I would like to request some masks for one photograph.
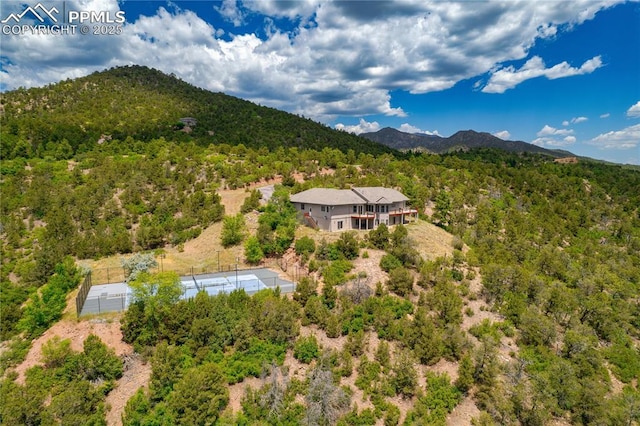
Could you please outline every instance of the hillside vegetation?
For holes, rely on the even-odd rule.
[[[375,154],[393,151],[387,147],[345,132],[336,131],[309,119],[259,105],[221,93],[213,93],[196,87],[159,71],[140,66],[128,66],[115,68],[73,80],[67,80],[41,88],[22,89],[0,94],[1,115],[0,128],[2,158],[41,156],[51,156],[58,159],[70,158],[74,154],[92,150],[99,141],[123,142],[129,148],[135,141],[144,142],[163,137],[176,141],[191,142],[201,145],[218,144],[243,145],[254,148],[296,147],[322,150],[325,146]],[[196,126],[185,126],[179,119],[188,117],[196,118]]]
[[[122,374],[122,361],[96,338],[89,339],[80,353],[66,341],[53,341],[45,347],[43,365],[29,370],[23,385],[10,370],[22,360],[32,340],[61,317],[66,297],[82,278],[74,260],[181,246],[215,222],[231,247],[242,247],[246,263],[294,257],[303,275],[292,298],[269,290],[250,297],[241,292],[176,302],[173,274],[143,275],[136,286],[159,286],[167,291],[144,293],[122,318],[123,337],[152,365],[150,385],[136,394],[124,408],[124,424],[345,424],[445,424],[447,417],[464,399],[476,403],[475,424],[632,424],[639,421],[640,329],[640,172],[598,163],[554,164],[548,157],[483,149],[458,154],[396,156],[322,147],[318,150],[201,143],[180,132],[158,137],[91,143],[63,158],[35,151],[19,153],[1,163],[2,216],[1,329],[3,341],[0,419],[3,424],[104,424],[104,399]],[[345,188],[351,185],[395,187],[404,192],[426,220],[453,234],[451,256],[430,257],[418,240],[424,223],[323,238],[310,229],[300,233],[288,195],[314,186]],[[241,215],[226,215],[219,193],[221,188],[243,188],[276,176],[281,180],[270,203],[259,207],[255,193],[249,191]],[[240,405],[230,400],[230,391],[251,377],[263,378],[243,394]],[[257,224],[245,225],[258,209]],[[54,152],[60,145],[46,142]]]

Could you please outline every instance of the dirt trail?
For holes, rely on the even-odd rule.
[[[148,385],[151,375],[151,365],[148,363],[144,364],[139,356],[133,355],[126,358],[124,375],[117,382],[116,387],[107,395],[106,400],[107,406],[109,410],[106,418],[108,426],[117,426],[122,425],[122,415],[127,402],[140,388]]]

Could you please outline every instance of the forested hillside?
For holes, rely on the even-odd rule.
[[[140,66],[116,67],[74,80],[67,80],[41,88],[22,89],[0,94],[0,134],[2,158],[49,156],[59,159],[71,158],[74,154],[92,150],[96,144],[108,141],[130,145],[135,141],[145,143],[155,138],[164,137],[174,141],[191,142],[205,146],[212,143],[243,144],[248,147],[259,148],[295,147],[321,150],[325,146],[375,154],[391,152],[389,148],[345,132],[337,131],[311,120],[220,93],[213,93],[196,87],[159,71]],[[196,126],[185,126],[180,118],[196,118]]]
[[[247,266],[268,259],[293,258],[302,271],[296,292],[290,296],[267,290],[250,297],[242,292],[177,302],[175,273],[144,274],[134,283],[141,292],[126,314],[106,320],[120,322],[124,339],[151,365],[151,381],[126,404],[123,424],[378,424],[444,424],[456,407],[473,406],[474,425],[633,424],[640,420],[640,302],[640,171],[599,163],[556,164],[548,157],[488,150],[442,155],[415,154],[403,156],[321,146],[317,151],[288,145],[270,149],[259,144],[207,143],[172,128],[185,110],[167,117],[168,127],[147,133],[139,116],[128,111],[131,126],[124,141],[114,134],[99,145],[92,139],[105,131],[101,124],[72,121],[78,114],[50,114],[47,126],[59,122],[61,139],[47,130],[35,139],[27,131],[48,106],[12,101],[12,113],[4,96],[3,133],[10,134],[11,158],[3,159],[0,169],[2,254],[0,303],[1,349],[0,420],[3,424],[105,424],[105,396],[111,393],[128,364],[96,337],[87,338],[80,352],[67,340],[53,340],[42,347],[42,363],[19,377],[12,369],[24,359],[33,341],[60,318],[83,275],[81,260],[179,247],[222,220],[222,232],[210,243],[242,247]],[[344,188],[352,185],[397,187],[422,214],[417,224],[330,235],[297,224],[287,195],[317,186]],[[273,177],[280,182],[269,205],[259,206],[256,191],[248,191],[240,215],[227,215],[220,196],[222,189],[254,186]],[[418,249],[427,221],[453,234],[449,255],[440,257]],[[80,108],[64,104],[63,86],[91,82],[89,78],[60,83],[50,96],[61,111]],[[149,92],[148,99],[158,100],[172,91]],[[210,125],[200,116],[193,134]],[[252,387],[238,396],[237,387],[250,382]],[[82,126],[95,135],[77,135]],[[104,111],[104,122],[116,119]]]
[[[335,243],[343,246],[299,244],[308,269],[321,271],[317,282],[304,282],[291,302],[276,295],[264,295],[262,300],[199,298],[184,307],[169,305],[160,317],[172,322],[146,330],[133,324],[154,324],[130,315],[149,315],[145,310],[128,312],[124,324],[125,336],[144,353],[163,340],[170,345],[151,351],[165,358],[179,347],[182,361],[169,367],[176,375],[164,379],[162,390],[152,381],[150,396],[140,395],[149,411],[128,416],[157,416],[172,408],[159,403],[173,391],[194,386],[179,379],[194,380],[216,366],[223,382],[233,383],[248,374],[260,375],[261,363],[283,363],[282,352],[291,347],[301,357],[319,357],[314,341],[299,336],[295,326],[287,326],[285,335],[276,331],[285,320],[315,326],[330,338],[346,338],[349,343],[334,361],[324,360],[315,368],[341,374],[346,362],[360,378],[357,383],[376,407],[369,415],[394,418],[390,396],[398,393],[413,401],[414,413],[407,416],[417,422],[431,402],[416,387],[415,373],[398,371],[406,356],[418,365],[433,365],[442,357],[460,364],[460,376],[470,378],[451,384],[440,376],[427,376],[428,381],[444,380],[452,409],[463,393],[472,391],[479,407],[498,423],[543,424],[558,416],[576,424],[637,418],[637,379],[640,369],[637,345],[639,327],[640,237],[640,173],[598,164],[557,165],[537,156],[518,156],[492,151],[443,156],[415,156],[409,159],[344,153],[329,149],[319,152],[280,149],[274,152],[225,146],[200,147],[155,140],[144,145],[150,152],[105,153],[102,147],[69,161],[46,159],[19,159],[3,161],[2,189],[3,197],[2,333],[5,340],[19,332],[25,337],[38,335],[45,327],[43,309],[53,322],[60,316],[48,312],[58,291],[67,292],[73,271],[65,256],[95,257],[180,243],[224,214],[215,190],[224,185],[242,186],[268,176],[303,173],[305,184],[285,179],[293,192],[312,186],[382,185],[398,187],[411,198],[411,204],[432,214],[423,217],[451,231],[460,241],[452,259],[423,260],[398,229],[388,234],[383,230]],[[374,292],[354,297],[350,262],[368,250],[385,250],[381,266],[390,277]],[[465,331],[459,327],[464,316],[474,314],[463,306],[474,298],[484,299],[504,320]],[[391,361],[369,359],[359,362],[365,333],[373,333],[391,346]],[[305,416],[305,405],[295,405],[295,394],[309,396],[308,383],[299,383],[285,392],[281,414],[295,423]],[[244,407],[243,418],[276,421],[258,407]],[[498,358],[500,342],[506,335],[516,340],[518,349]],[[4,352],[4,367],[18,360],[21,346],[13,342],[14,351]],[[469,291],[469,280],[479,272],[483,286],[477,294]],[[196,336],[195,323],[212,328],[205,341]],[[266,353],[266,359],[226,360],[227,353],[245,357]],[[347,411],[348,403],[340,415],[347,413],[348,424],[367,424]],[[264,310],[268,323],[255,323],[251,313]],[[48,281],[43,290],[38,297],[32,290]],[[408,385],[398,383],[403,374],[409,374]],[[218,308],[199,307],[199,303],[222,305]],[[235,321],[221,314],[234,311]],[[251,397],[259,407],[262,396]],[[471,248],[462,253],[462,240]],[[213,310],[223,316],[208,318]],[[318,171],[334,168],[333,175]],[[447,410],[435,416],[444,420]]]

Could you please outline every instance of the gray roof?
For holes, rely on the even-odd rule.
[[[386,204],[395,202],[408,201],[408,198],[400,192],[394,189],[382,187],[355,187],[351,189],[357,193],[371,204]]]
[[[347,189],[343,190],[327,188],[313,188],[290,196],[290,201],[300,203],[331,205],[372,204],[389,204],[395,202],[407,201],[409,199],[398,191],[394,189],[379,187],[355,187],[349,190]]]
[[[364,200],[354,192],[350,190],[343,190],[327,188],[313,188],[290,196],[290,201],[293,202],[313,204],[332,205],[340,205],[363,204]]]

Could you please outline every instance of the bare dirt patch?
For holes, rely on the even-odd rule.
[[[82,352],[85,339],[91,334],[97,335],[101,340],[119,356],[132,354],[133,350],[132,346],[127,344],[122,341],[122,334],[119,320],[110,320],[96,319],[85,321],[79,321],[63,319],[51,327],[41,336],[33,341],[31,348],[24,361],[15,368],[18,375],[17,382],[23,384],[25,379],[25,372],[33,366],[42,364],[42,346],[57,335],[61,339],[69,339],[73,350]]]
[[[490,320],[491,322],[495,322],[502,321],[504,318],[500,315],[494,312],[490,312],[488,305],[484,301],[477,299],[479,300],[474,300],[468,301],[467,308],[469,308],[473,311],[473,315],[469,317],[466,313],[463,318],[463,322],[461,328],[467,332],[471,327],[480,323],[486,319]]]
[[[504,319],[501,315],[491,311],[489,306],[485,301],[481,299],[480,294],[482,289],[481,278],[478,269],[474,270],[476,275],[474,279],[470,281],[469,291],[477,297],[476,300],[466,300],[466,308],[470,308],[473,312],[473,315],[469,316],[465,314],[463,318],[463,322],[461,326],[463,330],[467,331],[472,327],[480,323],[484,320],[487,319],[493,322],[503,321]]]
[[[247,388],[258,389],[263,385],[263,380],[259,378],[251,377],[246,377],[243,381],[229,386],[229,404],[226,409],[232,412],[236,413],[242,410],[242,406],[241,403]]]
[[[285,359],[283,364],[288,370],[288,375],[289,379],[296,379],[302,381],[304,381],[311,366],[309,364],[305,364],[299,361],[293,356],[293,350],[288,350],[286,354]]]
[[[468,395],[457,405],[447,418],[446,423],[449,426],[462,426],[471,425],[471,420],[479,415],[480,411],[476,405],[471,395]]]
[[[607,369],[609,373],[609,376],[611,380],[611,389],[613,394],[619,395],[622,391],[625,385],[622,381],[621,381],[613,374],[611,370],[610,365],[607,364]]]
[[[458,377],[458,363],[446,360],[447,359],[442,358],[435,364],[427,368],[426,370],[434,372],[438,374],[447,374],[452,383],[456,381]]]
[[[385,252],[381,250],[369,249],[365,249],[369,258],[363,258],[361,252],[361,256],[353,261],[354,268],[352,272],[356,274],[362,272],[366,273],[366,277],[365,281],[371,289],[375,290],[376,284],[378,282],[385,283],[388,279],[388,274],[379,268],[381,258],[384,256]]]
[[[300,332],[300,337],[306,337],[310,335],[314,335],[318,343],[322,348],[326,350],[330,350],[341,351],[347,339],[346,336],[340,336],[335,338],[331,338],[327,336],[325,331],[319,328],[315,325],[310,325],[301,327]]]
[[[341,378],[340,383],[341,386],[346,386],[352,390],[351,406],[356,405],[358,406],[359,411],[361,411],[368,408],[373,409],[374,407],[370,400],[368,396],[365,396],[364,392],[359,388],[355,384],[358,375],[355,370],[350,376]]]
[[[126,357],[125,364],[125,370],[123,376],[117,381],[116,386],[106,397],[106,403],[109,410],[106,418],[108,426],[117,426],[122,425],[122,415],[127,402],[139,389],[148,385],[151,375],[151,365],[148,363],[145,364],[139,356],[134,354]]]
[[[404,398],[401,396],[397,395],[393,397],[387,398],[387,401],[396,406],[400,411],[400,416],[398,424],[403,424],[408,413],[410,411],[413,409],[416,399],[415,397],[411,398]]]

